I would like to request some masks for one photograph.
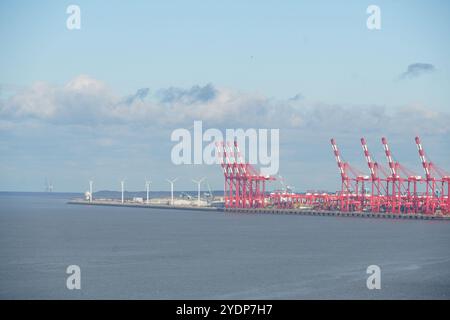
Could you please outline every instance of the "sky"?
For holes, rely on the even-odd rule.
[[[127,190],[143,190],[145,178],[151,179],[154,190],[169,190],[166,178],[179,177],[175,189],[195,189],[191,179],[206,176],[213,189],[223,188],[223,177],[219,166],[197,165],[174,165],[171,160],[171,133],[178,128],[191,129],[195,120],[203,120],[203,128],[272,128],[280,130],[280,174],[299,191],[311,189],[332,190],[339,188],[340,180],[329,141],[334,136],[346,161],[362,171],[368,172],[358,139],[365,136],[375,159],[385,162],[380,139],[386,135],[396,159],[419,175],[422,171],[414,141],[416,134],[421,137],[428,156],[441,167],[450,171],[450,43],[450,3],[446,1],[136,1],[0,1],[0,191],[43,191],[46,179],[52,182],[55,191],[86,191],[89,179],[93,179],[97,190],[119,190],[120,180],[126,179]],[[66,27],[67,7],[73,3],[81,9],[81,29],[71,30]],[[369,30],[366,24],[369,14],[365,11],[369,5],[378,5],[381,15],[381,30]]]

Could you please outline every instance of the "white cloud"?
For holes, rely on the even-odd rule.
[[[56,95],[57,89],[43,82],[37,82],[30,87],[22,90],[17,94],[12,96],[4,105],[2,112],[18,118],[30,116],[44,119],[53,117],[56,111]]]
[[[161,89],[151,96],[148,88],[139,89],[135,94],[124,97],[119,96],[103,82],[82,74],[61,87],[42,82],[38,82],[8,98],[0,102],[0,114],[5,121],[22,121],[30,118],[54,124],[100,126],[110,125],[153,126],[169,128],[192,125],[194,120],[203,120],[208,126],[229,127],[257,127],[294,128],[328,133],[339,132],[380,132],[384,134],[391,132],[408,132],[420,130],[439,134],[448,133],[450,128],[446,125],[449,121],[449,114],[430,110],[422,105],[412,105],[399,108],[389,108],[382,106],[344,106],[312,101],[305,99],[294,99],[276,100],[261,95],[241,92],[225,88],[217,88],[210,84],[203,86],[196,85],[189,89],[175,88]]]

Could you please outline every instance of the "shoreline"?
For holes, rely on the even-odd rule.
[[[162,209],[175,210],[182,210],[215,211],[224,211],[223,208],[213,207],[192,206],[180,205],[153,204],[139,203],[126,203],[122,204],[120,201],[108,200],[94,200],[91,202],[84,200],[74,199],[67,202],[67,204],[81,205],[106,206],[123,207],[146,208]]]
[[[326,211],[307,209],[287,209],[265,208],[229,208],[206,206],[195,206],[179,205],[157,204],[135,203],[126,203],[122,204],[119,200],[95,200],[91,202],[80,199],[74,199],[67,202],[66,204],[83,205],[125,207],[159,209],[176,210],[209,211],[231,213],[258,214],[282,214],[295,215],[318,216],[351,217],[383,219],[429,220],[450,221],[450,216],[416,214],[397,214],[387,213],[365,212],[352,212],[330,211]]]

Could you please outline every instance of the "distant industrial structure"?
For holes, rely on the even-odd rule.
[[[53,192],[53,185],[51,181],[49,181],[46,177],[44,187],[45,192]]]

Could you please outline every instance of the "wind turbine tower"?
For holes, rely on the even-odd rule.
[[[198,198],[197,205],[200,206],[200,197],[201,187],[201,183],[204,181],[205,177],[204,177],[199,180],[192,179],[193,182],[197,184],[198,188]]]
[[[89,202],[92,202],[93,198],[93,182],[91,179],[89,182]]]
[[[149,191],[151,182],[150,180],[146,180],[145,182],[146,190],[146,203],[149,204]]]
[[[179,178],[175,178],[171,180],[167,179],[168,183],[169,182],[171,186],[171,203],[172,207],[174,205],[173,192],[174,182]]]
[[[52,180],[48,180],[46,177],[45,182],[45,192],[52,192],[53,190],[53,185],[51,181]]]
[[[124,185],[125,181],[123,179],[121,182],[121,203],[124,204]]]

